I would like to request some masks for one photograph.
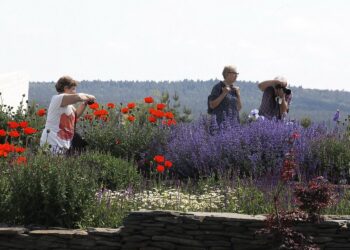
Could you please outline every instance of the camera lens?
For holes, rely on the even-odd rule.
[[[283,90],[286,95],[290,95],[291,93],[291,89],[285,88],[283,88]]]
[[[93,104],[94,102],[94,100],[90,100],[86,103],[89,105]]]

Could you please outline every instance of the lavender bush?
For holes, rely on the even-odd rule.
[[[311,145],[314,140],[322,138],[327,134],[327,130],[325,126],[319,125],[312,125],[306,128],[297,123],[277,121],[264,120],[253,122],[243,125],[228,122],[224,122],[219,128],[215,121],[202,118],[197,121],[189,124],[180,124],[170,132],[167,145],[162,149],[166,156],[173,161],[175,166],[174,171],[181,176],[188,177],[192,177],[200,175],[209,175],[215,172],[222,173],[229,169],[245,175],[249,175],[257,177],[267,173],[271,174],[278,173],[283,161],[283,158],[290,148],[288,141],[292,136],[296,136],[300,137],[295,147],[297,158],[297,163],[302,166],[301,171],[311,174],[316,170],[317,160],[317,156],[311,151]]]

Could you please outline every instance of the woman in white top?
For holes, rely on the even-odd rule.
[[[62,76],[55,85],[58,94],[53,96],[50,103],[46,123],[40,141],[41,146],[47,144],[51,145],[51,152],[56,153],[64,153],[70,148],[72,139],[74,134],[75,122],[83,113],[86,107],[88,102],[93,102],[97,99],[92,95],[81,93],[76,93],[76,88],[79,82],[68,76]],[[83,102],[76,108],[72,105],[80,102]]]

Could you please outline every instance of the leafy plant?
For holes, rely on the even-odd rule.
[[[335,204],[336,198],[337,198],[333,188],[327,180],[324,177],[320,176],[313,179],[309,182],[307,186],[301,184],[297,184],[295,188],[294,193],[296,197],[298,206],[300,210],[307,212],[309,220],[314,221],[320,221],[321,210],[325,208]]]
[[[95,173],[90,169],[86,168],[85,162],[72,159],[65,159],[60,157],[41,154],[31,158],[28,162],[26,167],[20,166],[14,166],[8,176],[9,185],[9,189],[11,196],[9,201],[11,213],[10,222],[18,224],[33,224],[69,227],[74,227],[84,214],[85,209],[91,204],[97,187],[97,183],[93,177]]]

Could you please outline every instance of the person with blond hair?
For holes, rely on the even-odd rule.
[[[216,116],[216,120],[218,124],[221,124],[224,119],[228,119],[232,121],[239,122],[239,111],[241,110],[242,106],[239,87],[235,85],[236,80],[239,74],[237,70],[236,66],[228,65],[230,66],[225,66],[222,73],[224,80],[216,84],[213,88],[210,95],[208,97],[208,113]]]
[[[46,123],[40,139],[40,145],[43,146],[49,143],[51,152],[56,153],[65,153],[70,148],[74,133],[76,120],[82,115],[88,103],[94,102],[97,99],[92,95],[81,93],[76,93],[76,89],[78,82],[69,76],[62,76],[57,82],[55,86],[57,94],[52,97],[48,110]],[[81,104],[76,108],[72,105],[79,103]]]
[[[291,90],[287,88],[288,85],[286,77],[279,76],[271,80],[267,80],[259,83],[258,88],[263,91],[263,95],[261,103],[259,110],[259,116],[262,116],[271,119],[275,117],[278,120],[284,119],[289,111],[289,107],[292,97]]]

